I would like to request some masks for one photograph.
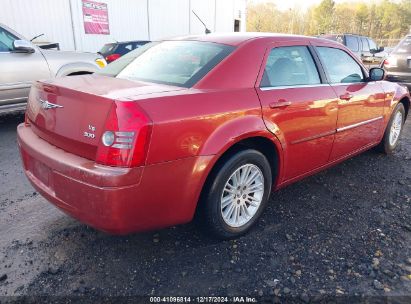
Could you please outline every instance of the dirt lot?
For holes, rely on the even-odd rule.
[[[407,123],[400,147],[396,153],[389,157],[370,151],[273,194],[268,208],[256,228],[247,235],[235,241],[216,241],[201,233],[191,224],[159,231],[122,237],[117,237],[98,232],[66,216],[38,195],[29,184],[22,171],[16,143],[16,125],[23,120],[22,116],[0,117],[0,301],[17,299],[7,296],[26,295],[41,295],[56,299],[64,299],[60,296],[88,296],[187,295],[198,296],[247,295],[269,300],[280,298],[295,302],[319,301],[336,297],[344,302],[363,301],[365,296],[373,302],[384,295],[397,302],[410,303],[411,299],[411,122]]]

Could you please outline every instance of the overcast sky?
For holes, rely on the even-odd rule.
[[[276,4],[278,8],[284,10],[296,7],[298,7],[302,9],[305,9],[314,4],[317,4],[321,2],[321,0],[249,0],[249,2],[259,3],[266,2],[272,2]],[[369,2],[367,3],[376,2],[380,1],[378,0],[333,0],[337,3],[342,2]]]

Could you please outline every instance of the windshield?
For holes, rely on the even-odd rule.
[[[114,62],[101,71],[101,74],[114,76],[118,78],[143,81],[164,84],[186,87],[191,87],[203,77],[229,54],[231,53],[234,48],[230,46],[215,43],[194,41],[163,41],[165,42],[149,43],[134,51],[127,54],[124,59],[118,62]]]

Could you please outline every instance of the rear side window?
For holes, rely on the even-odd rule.
[[[346,45],[350,50],[354,52],[358,52],[359,50],[359,46],[357,37],[353,36],[347,36],[345,37],[346,41]]]
[[[359,64],[347,53],[341,49],[325,47],[317,47],[318,52],[321,60],[328,75],[331,83],[353,83],[362,82],[364,79],[363,71]]]
[[[272,49],[268,57],[262,81],[261,82],[261,87],[295,86],[302,85],[320,84],[321,82],[315,63],[307,47],[303,46],[292,46],[288,47],[280,47]]]
[[[362,46],[362,51],[368,51],[366,52],[370,51],[370,48],[368,43],[368,39],[366,38],[361,38]]]

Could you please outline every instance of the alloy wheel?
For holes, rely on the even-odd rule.
[[[399,138],[401,132],[403,121],[403,116],[401,112],[399,111],[395,114],[394,119],[391,128],[389,136],[389,142],[391,146],[394,146],[397,142]]]
[[[238,168],[229,178],[226,183],[221,196],[221,214],[225,223],[231,227],[237,228],[246,224],[251,220],[258,210],[263,199],[264,193],[264,177],[262,172],[259,167],[253,164],[247,164]]]

